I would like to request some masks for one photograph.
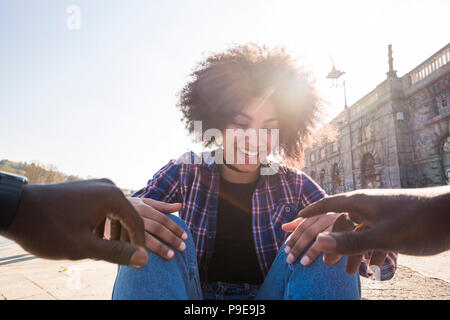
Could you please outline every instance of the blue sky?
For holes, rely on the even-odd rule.
[[[141,188],[161,166],[189,149],[199,150],[187,135],[176,106],[178,92],[183,88],[196,64],[213,51],[223,50],[233,43],[255,42],[270,45],[283,45],[316,75],[319,91],[328,101],[329,118],[335,115],[343,108],[342,90],[330,89],[325,77],[332,64],[327,54],[332,56],[338,68],[345,71],[349,104],[354,103],[383,80],[387,71],[387,45],[392,43],[394,52],[394,67],[401,76],[448,43],[450,1],[261,1],[254,0],[202,1],[40,1],[0,1],[0,158],[18,161],[36,161],[57,166],[60,171],[85,177],[109,177],[121,187],[135,189]],[[81,27],[78,31],[67,28],[67,9],[71,4],[80,7]]]

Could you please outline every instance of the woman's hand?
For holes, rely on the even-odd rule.
[[[177,224],[165,214],[175,212],[181,209],[182,203],[167,203],[147,198],[128,197],[128,201],[132,204],[138,213],[143,218],[145,229],[145,244],[148,249],[169,261],[174,255],[174,251],[161,242],[161,239],[172,247],[180,251],[185,250],[186,246],[184,242],[188,236],[184,229]],[[128,241],[128,235],[126,230],[121,228],[120,224],[111,221],[111,238],[124,241]]]
[[[287,232],[293,232],[289,237],[286,243],[285,251],[288,255],[286,262],[290,264],[296,261],[301,254],[316,237],[320,233],[326,231],[331,231],[333,225],[336,220],[343,213],[331,213],[311,218],[299,218],[282,225],[282,229]],[[306,266],[312,263],[323,251],[316,240],[305,254],[300,261],[301,264]]]

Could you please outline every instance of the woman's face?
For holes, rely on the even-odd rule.
[[[240,171],[249,172],[256,170],[267,155],[271,153],[272,146],[271,143],[271,135],[279,133],[276,131],[271,132],[272,129],[279,129],[279,122],[276,114],[274,105],[267,99],[263,100],[262,99],[254,98],[249,105],[240,111],[226,128],[223,133],[223,139],[224,155],[226,163],[231,164]],[[259,129],[266,129],[265,131]]]

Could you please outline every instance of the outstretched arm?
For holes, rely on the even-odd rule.
[[[433,255],[450,249],[450,186],[442,186],[420,189],[360,190],[327,197],[312,204],[299,212],[299,217],[305,218],[332,212],[347,212],[349,217],[359,225],[364,226],[364,230],[357,232],[352,231],[321,234],[317,239],[324,251],[350,255],[359,254],[369,250],[396,251],[400,253],[411,255]]]
[[[87,258],[100,259],[115,263],[141,267],[147,262],[147,254],[144,248],[144,224],[141,218],[119,188],[115,186],[113,182],[107,179],[89,180],[50,184],[32,184],[24,186],[15,216],[7,230],[0,233],[16,242],[29,252],[41,257],[51,259],[69,259],[74,260]],[[103,238],[106,217],[118,222],[129,233],[130,243],[116,240],[107,240]]]

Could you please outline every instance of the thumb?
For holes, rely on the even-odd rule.
[[[293,232],[304,219],[305,218],[298,218],[288,223],[282,224],[282,230],[286,232]]]
[[[363,253],[369,250],[376,249],[380,241],[377,241],[376,235],[373,228],[365,231],[353,232],[344,232],[322,233],[318,235],[317,240],[325,252],[330,252],[345,255],[351,255]]]
[[[92,254],[92,258],[98,259],[117,264],[124,265],[130,265],[137,268],[142,267],[147,263],[148,255],[144,247],[137,246],[131,243],[122,241],[101,239],[96,237],[92,237],[89,246],[89,250]]]

